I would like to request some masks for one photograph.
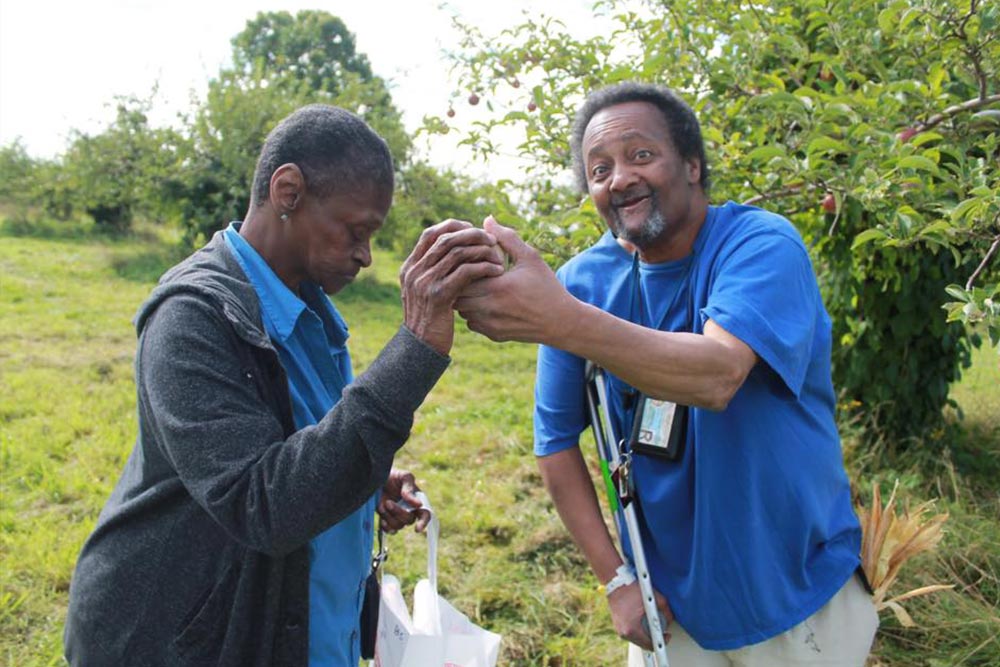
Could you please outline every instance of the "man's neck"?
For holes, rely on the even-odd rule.
[[[680,225],[669,226],[658,240],[639,250],[640,259],[646,263],[660,263],[682,259],[690,254],[707,217],[708,207],[708,199],[702,196],[693,199],[689,213]]]

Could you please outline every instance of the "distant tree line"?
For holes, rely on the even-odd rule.
[[[206,95],[176,128],[152,127],[148,117],[154,100],[132,96],[117,98],[115,119],[101,132],[91,135],[74,130],[64,153],[55,159],[34,159],[18,141],[0,148],[0,199],[20,225],[92,223],[97,231],[118,234],[129,232],[137,220],[181,226],[186,242],[195,246],[232,220],[243,218],[256,159],[267,132],[284,116],[303,105],[318,102],[338,105],[359,114],[387,140],[396,163],[398,186],[394,206],[383,230],[376,238],[381,246],[402,251],[410,247],[423,228],[449,216],[480,220],[490,212],[512,209],[507,195],[497,187],[475,183],[459,174],[440,171],[414,157],[412,143],[384,80],[373,74],[367,57],[356,50],[354,37],[342,20],[326,12],[307,10],[293,15],[287,12],[259,13],[232,41],[231,66],[224,67],[209,83]]]

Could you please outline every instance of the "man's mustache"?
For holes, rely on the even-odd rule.
[[[638,189],[611,196],[611,206],[619,207],[631,202],[632,203],[645,197],[652,196],[651,192],[647,190],[640,190]]]

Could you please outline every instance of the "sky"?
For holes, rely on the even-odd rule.
[[[593,0],[382,0],[331,0],[309,3],[286,0],[175,0],[171,2],[140,0],[0,0],[0,146],[19,138],[33,157],[53,157],[65,150],[71,131],[97,132],[114,118],[113,102],[116,95],[148,96],[157,85],[151,121],[158,125],[176,123],[177,113],[190,110],[192,97],[204,96],[208,81],[229,59],[231,40],[258,11],[321,9],[341,17],[356,37],[357,49],[367,55],[375,73],[389,81],[395,104],[402,111],[407,129],[416,130],[425,114],[444,115],[455,87],[444,52],[458,44],[451,17],[456,15],[490,35],[522,21],[526,14],[559,17],[576,36],[593,35],[601,26],[592,9]],[[445,139],[417,148],[436,166],[467,169],[474,178],[493,171],[482,164],[470,164],[471,158]],[[470,122],[485,110],[463,107],[454,122]],[[507,172],[518,170],[516,158],[499,165]],[[493,178],[512,177],[512,173],[492,173]]]

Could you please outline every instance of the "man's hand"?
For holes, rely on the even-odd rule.
[[[648,651],[653,650],[649,629],[646,623],[640,588],[637,581],[613,591],[608,598],[609,605],[615,630],[620,637]],[[659,593],[654,591],[654,596],[659,610],[666,620],[663,630],[665,641],[669,642],[670,636],[666,629],[673,620],[673,616],[666,598]]]
[[[469,329],[487,336],[494,341],[516,341],[549,343],[560,338],[562,329],[574,327],[572,309],[577,302],[564,288],[537,252],[523,241],[513,229],[500,225],[490,216],[484,222],[484,230],[496,238],[500,248],[512,259],[512,266],[502,275],[477,281],[463,291],[456,302],[455,308],[466,321]]]
[[[423,533],[432,515],[426,510],[421,509],[422,504],[415,494],[418,490],[413,474],[404,470],[393,469],[383,489],[377,509],[381,522],[381,526],[384,531],[391,534],[404,527],[416,522],[415,530]],[[409,506],[409,510],[400,504],[402,500]]]
[[[400,269],[400,278],[404,311],[404,325],[415,335],[443,355],[448,355],[453,342],[454,332],[453,306],[459,293],[474,281],[502,274],[504,270],[501,258],[496,249],[496,238],[464,221],[446,220],[424,231],[413,250]]]

